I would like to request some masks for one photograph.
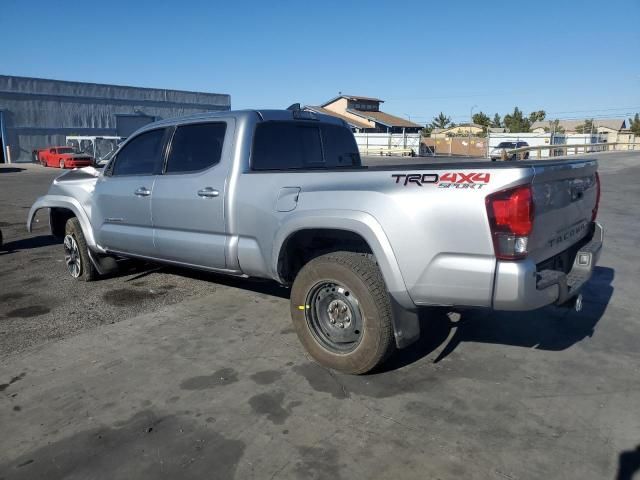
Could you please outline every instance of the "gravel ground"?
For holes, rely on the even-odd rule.
[[[78,282],[69,277],[64,266],[62,246],[59,241],[49,235],[47,213],[39,212],[33,234],[27,233],[25,225],[28,212],[36,198],[46,193],[52,180],[61,173],[59,169],[30,164],[0,165],[0,225],[4,238],[4,246],[0,251],[0,357],[44,342],[63,338],[87,328],[113,323],[192,298],[208,295],[225,284],[235,285],[238,281],[217,275],[149,264],[132,264],[117,276],[90,283]],[[271,283],[242,281],[244,286],[260,291],[275,292],[279,295],[287,295],[288,291]],[[382,157],[369,157],[364,161],[374,166],[401,161],[408,164],[421,162],[425,159]],[[443,157],[435,160],[442,162],[449,160]]]
[[[5,221],[9,253],[0,252],[0,344],[6,353],[0,360],[0,479],[69,478],[172,478],[413,479],[572,479],[589,480],[638,478],[640,471],[640,384],[637,299],[640,274],[640,213],[640,152],[599,156],[603,192],[599,218],[607,230],[601,260],[585,290],[584,310],[579,313],[549,306],[532,312],[496,312],[470,309],[451,314],[442,309],[423,309],[421,340],[391,358],[381,371],[365,376],[341,375],[309,361],[290,324],[287,290],[267,284],[146,267],[89,285],[70,281],[61,263],[60,245],[52,243],[42,226],[30,237],[22,227],[29,206],[57,172],[33,167],[12,174],[9,167],[0,167],[0,221]]]
[[[25,223],[29,209],[37,197],[46,193],[52,180],[60,174],[60,170],[31,164],[0,165],[0,225],[4,238],[4,246],[0,251],[0,357],[46,341],[60,339],[85,329],[122,320],[191,298],[207,295],[222,285],[236,285],[240,281],[251,289],[286,295],[288,291],[270,283],[241,281],[211,274],[149,264],[132,264],[117,276],[90,283],[77,282],[67,275],[63,260],[62,246],[55,238],[49,235],[47,214],[39,213],[33,235],[26,232]],[[364,162],[368,165],[438,163],[461,160],[459,158],[373,157],[364,157]],[[625,168],[634,164],[637,156],[618,154],[613,165],[603,165],[604,170]],[[483,161],[486,159],[470,158],[463,161]]]
[[[0,226],[4,239],[4,246],[0,251],[0,357],[36,344],[65,337],[87,328],[119,321],[191,298],[202,296],[213,292],[219,284],[233,282],[214,275],[146,264],[135,264],[117,276],[90,283],[77,282],[68,275],[64,266],[62,246],[55,238],[49,235],[47,214],[39,213],[37,225],[32,235],[26,231],[25,223],[29,209],[38,196],[45,194],[51,182],[61,170],[31,165],[14,164],[13,166],[0,166]]]

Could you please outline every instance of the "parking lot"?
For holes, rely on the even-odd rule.
[[[597,271],[585,291],[585,307],[581,313],[551,307],[525,313],[429,309],[421,312],[423,339],[408,349],[397,353],[381,372],[359,377],[338,374],[314,364],[300,346],[289,321],[288,290],[270,282],[228,279],[215,275],[136,263],[117,276],[91,283],[77,283],[66,274],[60,244],[49,235],[45,215],[31,235],[24,230],[29,207],[60,171],[33,165],[0,165],[0,225],[5,241],[0,258],[0,480],[19,478],[148,478],[455,479],[585,479],[630,478],[640,466],[640,382],[637,299],[640,292],[640,152],[589,155],[600,159],[602,197],[599,218],[606,228],[605,246]],[[425,159],[403,159],[414,164]]]

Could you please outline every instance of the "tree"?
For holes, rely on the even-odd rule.
[[[514,107],[514,111],[510,114],[506,114],[504,117],[504,126],[509,129],[510,132],[515,133],[528,132],[530,127],[530,123],[529,119],[525,118],[522,112],[518,107]]]
[[[543,121],[546,117],[546,112],[543,110],[538,110],[540,111],[535,111],[530,113],[529,118],[530,122],[533,123],[537,121]]]
[[[480,125],[486,128],[490,125],[491,122],[489,117],[485,114],[482,112],[478,112],[472,116],[472,120],[474,124]]]
[[[435,128],[444,129],[451,125],[452,125],[451,119],[442,112],[440,112],[440,114],[434,118],[430,125],[432,127],[430,128]]]
[[[557,119],[553,120],[548,121],[549,125],[548,127],[544,127],[545,132],[550,133],[548,132],[552,133],[561,134],[565,132],[565,129],[560,125],[560,121]]]
[[[632,132],[635,135],[640,136],[640,114],[636,113],[633,119],[629,118],[629,127]]]
[[[422,130],[421,133],[422,136],[426,137],[430,137],[431,133],[433,129],[428,123]]]
[[[508,128],[511,132],[516,133],[529,132],[533,122],[545,120],[546,112],[542,110],[531,112],[527,118],[518,107],[514,107],[513,113],[504,116],[504,127]]]
[[[594,123],[593,119],[585,119],[584,123],[577,126],[576,127],[576,132],[581,134],[592,133],[592,132],[597,133],[597,128],[594,124]]]
[[[491,123],[491,127],[498,128],[502,126],[502,121],[500,115],[497,113],[495,113],[494,117]]]

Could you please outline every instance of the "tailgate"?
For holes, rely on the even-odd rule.
[[[597,160],[583,160],[550,165],[538,164],[534,167],[534,176],[532,183],[535,213],[533,227],[529,240],[529,256],[537,263],[548,259],[572,246],[590,233],[593,210],[596,206],[598,188],[596,178]]]

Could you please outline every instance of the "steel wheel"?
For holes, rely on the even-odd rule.
[[[310,291],[307,297],[306,319],[310,329],[315,338],[327,349],[336,353],[347,353],[353,351],[358,345],[362,337],[363,324],[361,311],[357,298],[345,287],[337,283],[329,281],[324,281],[315,285]]]
[[[67,234],[64,239],[65,261],[68,270],[73,278],[79,278],[82,272],[82,262],[80,252],[75,238],[71,235]]]

